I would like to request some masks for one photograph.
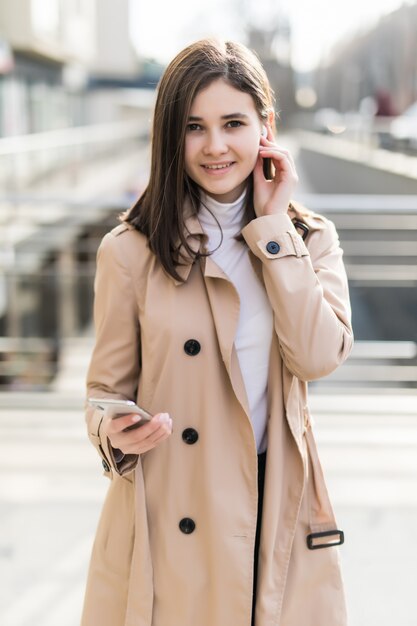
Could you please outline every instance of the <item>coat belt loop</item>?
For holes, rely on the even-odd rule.
[[[308,477],[307,494],[308,500],[310,533],[307,537],[307,547],[311,550],[335,546],[344,543],[344,535],[343,531],[338,529],[333,509],[330,500],[317,450],[317,446],[311,426],[311,420],[308,409],[305,409],[305,435],[307,444],[308,458]]]

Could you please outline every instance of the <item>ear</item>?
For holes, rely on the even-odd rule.
[[[273,129],[274,129],[275,117],[275,113],[273,109],[272,109],[268,111],[268,125]]]

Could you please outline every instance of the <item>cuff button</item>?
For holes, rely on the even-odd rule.
[[[280,250],[280,246],[277,242],[273,241],[269,241],[266,246],[266,250],[271,254],[278,254]]]

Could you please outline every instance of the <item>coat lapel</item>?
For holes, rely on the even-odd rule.
[[[248,399],[234,343],[239,319],[240,307],[240,300],[236,289],[227,276],[210,256],[200,258],[200,263],[215,327],[220,350],[223,360],[235,394],[246,415],[250,418],[250,412]],[[187,198],[184,209],[186,217],[185,222],[185,231],[188,243],[194,252],[204,252],[206,236],[197,215],[193,213],[190,201]],[[193,262],[193,258],[186,252],[182,252],[183,264],[176,267],[181,277],[186,281],[189,276]],[[250,252],[250,259],[259,278],[263,282],[261,262]],[[176,285],[180,285],[180,282],[173,279]]]
[[[201,262],[202,271],[218,340],[221,354],[234,391],[238,400],[248,417],[250,416],[249,405],[245,387],[234,343],[238,324],[240,309],[240,301],[239,296],[234,286],[219,266],[215,263],[211,257],[202,257]]]

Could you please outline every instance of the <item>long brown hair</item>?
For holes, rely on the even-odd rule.
[[[198,212],[200,197],[199,186],[185,173],[184,164],[186,127],[193,100],[198,93],[214,81],[221,78],[237,89],[252,96],[256,109],[261,120],[268,121],[268,115],[274,105],[274,96],[265,72],[257,56],[243,45],[235,42],[225,42],[215,39],[202,39],[188,46],[171,61],[160,80],[153,118],[150,178],[146,188],[138,200],[123,218],[147,236],[150,248],[158,258],[165,270],[177,280],[182,280],[175,268],[181,261],[180,249],[195,259],[196,253],[187,245],[184,220],[184,200],[188,195],[194,213]],[[254,216],[253,203],[253,181],[250,175],[246,200],[246,222]]]

